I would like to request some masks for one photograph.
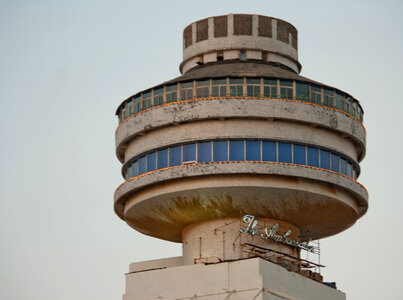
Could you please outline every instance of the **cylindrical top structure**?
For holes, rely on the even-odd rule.
[[[298,60],[298,33],[296,28],[291,24],[283,20],[265,16],[244,14],[228,14],[230,15],[217,16],[200,20],[191,24],[186,27],[183,33],[183,61],[180,66],[180,71],[184,73],[193,68],[199,65],[220,61],[239,60],[243,61],[252,60],[257,60],[278,63],[288,67],[297,73],[301,71],[301,66]]]

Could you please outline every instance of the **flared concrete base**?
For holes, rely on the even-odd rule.
[[[210,264],[181,265],[181,257],[176,258],[166,259],[156,261],[135,263],[130,265],[131,273],[126,274],[126,292],[122,300],[146,300],[150,299],[173,300],[197,299],[210,300],[280,300],[289,299],[312,300],[346,300],[345,293],[302,276],[260,258],[254,258]]]

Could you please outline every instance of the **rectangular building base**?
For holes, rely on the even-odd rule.
[[[130,273],[126,274],[126,293],[122,300],[146,300],[151,299],[172,300],[251,300],[346,300],[344,293],[328,286],[287,270],[280,266],[260,258],[252,258],[225,262],[188,265],[183,265],[180,257],[130,264]]]

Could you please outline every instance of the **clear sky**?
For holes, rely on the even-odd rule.
[[[403,109],[402,91],[403,49],[403,1],[209,1],[108,1],[52,0],[10,1],[0,0],[0,164],[0,300],[40,299],[45,300],[118,300],[124,292],[124,276],[130,262],[181,255],[181,245],[154,239],[135,232],[113,213],[113,191],[123,180],[114,151],[114,132],[118,122],[114,112],[123,99],[141,90],[178,76],[182,52],[182,31],[189,23],[209,16],[232,13],[257,13],[287,20],[299,29],[299,57],[302,64],[302,75],[344,90],[360,100],[365,112],[364,121],[368,134],[367,153],[359,180],[370,192],[369,212],[350,229],[336,236],[322,240],[322,263],[327,266],[323,271],[326,281],[336,281],[339,289],[347,293],[349,300],[374,299],[403,299],[402,285],[403,251],[402,223],[403,199],[402,121]]]

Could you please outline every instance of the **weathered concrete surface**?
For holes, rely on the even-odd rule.
[[[230,14],[226,16],[226,21],[228,29],[225,36],[216,37],[215,30],[214,17],[192,23],[187,28],[192,31],[192,37],[191,41],[184,37],[183,52],[183,61],[180,67],[181,73],[185,73],[189,70],[197,66],[197,58],[201,56],[205,58],[205,62],[217,61],[217,51],[224,53],[224,60],[229,59],[240,59],[239,52],[241,50],[246,52],[246,59],[262,59],[262,53],[270,53],[267,57],[266,61],[278,62],[292,69],[297,73],[301,70],[301,66],[298,61],[297,40],[297,30],[290,24],[282,20],[255,15],[240,15],[250,19],[248,22],[251,30],[238,35],[236,29],[237,25],[245,25],[240,23],[246,21],[241,18],[237,20],[237,15]],[[285,37],[278,36],[278,26],[285,27]],[[270,31],[266,34],[259,34],[259,28],[261,33],[264,25]],[[264,23],[262,17],[270,19],[270,24]],[[201,25],[204,20],[203,29],[198,31],[197,25]],[[203,38],[198,41],[198,35],[203,31]],[[210,55],[213,58],[207,58],[206,55]],[[185,29],[185,36],[188,32]],[[231,55],[234,51],[236,55]]]
[[[246,258],[250,257],[250,253],[243,250],[243,245],[247,243],[288,254],[294,257],[299,257],[299,248],[293,247],[286,244],[269,239],[262,239],[260,235],[253,235],[249,233],[241,233],[240,229],[246,230],[248,225],[243,222],[241,218],[225,218],[192,224],[185,228],[182,233],[183,264],[193,264],[195,259],[206,258],[216,258],[222,261]],[[256,227],[263,235],[265,226],[271,228],[279,223],[279,228],[276,234],[283,236],[288,230],[292,230],[288,238],[300,242],[300,233],[298,228],[291,224],[277,220],[260,218]],[[294,267],[289,260],[286,258],[281,262],[289,266],[290,270]]]
[[[279,138],[315,144],[332,148],[358,161],[362,160],[365,154],[366,133],[362,125],[344,113],[319,106],[298,102],[275,100],[268,100],[224,98],[220,99],[210,99],[177,103],[149,110],[125,121],[118,128],[115,136],[117,156],[122,163],[131,158],[137,153],[153,149],[178,142],[192,141],[211,138]],[[206,120],[219,120],[224,118],[237,119],[210,123]],[[177,124],[182,126],[168,127]],[[125,158],[125,151],[129,148]],[[278,121],[272,122],[273,119]]]
[[[159,171],[128,181],[119,187],[115,193],[115,212],[131,226],[142,233],[164,239],[180,242],[183,229],[187,226],[194,223],[226,217],[239,217],[244,214],[252,214],[256,216],[281,220],[296,225],[301,231],[301,238],[320,238],[335,234],[351,226],[367,209],[367,192],[360,184],[343,176],[326,171],[292,165],[245,162],[237,163],[229,162],[227,163],[210,163],[184,166]]]
[[[175,267],[184,265],[182,256],[177,256],[179,257],[173,257],[146,261],[133,263],[129,265],[129,272],[137,272],[144,271],[152,269],[158,269]]]
[[[158,299],[171,300],[175,299],[188,300],[195,299],[218,300],[282,300],[287,299],[292,300],[296,299],[303,300],[345,300],[345,294],[342,292],[302,276],[296,273],[290,272],[283,268],[260,258],[251,258],[249,259],[205,265],[203,264],[187,265],[157,270],[151,270],[143,272],[126,274],[126,290],[123,300],[153,300]]]

